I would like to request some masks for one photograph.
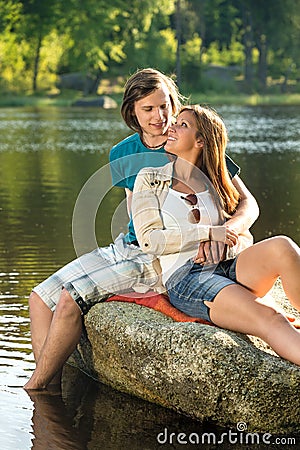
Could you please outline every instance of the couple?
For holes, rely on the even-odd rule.
[[[198,118],[198,108],[183,110],[167,134],[173,116],[177,116],[180,106],[180,96],[172,79],[153,69],[142,69],[132,76],[126,84],[121,111],[126,123],[135,133],[111,149],[110,158],[114,184],[125,188],[129,213],[133,205],[137,241],[132,219],[129,224],[129,232],[123,240],[83,256],[65,266],[34,289],[29,299],[32,342],[36,369],[24,389],[42,389],[60,382],[62,366],[78,344],[82,330],[82,317],[92,305],[113,294],[127,292],[142,284],[146,289],[155,287],[156,273],[150,253],[158,255],[162,265],[174,252],[175,260],[183,251],[183,268],[171,262],[168,267],[175,269],[165,281],[173,304],[184,311],[206,317],[216,325],[259,336],[268,342],[278,354],[300,365],[300,336],[284,317],[271,307],[263,305],[263,297],[280,275],[286,292],[296,308],[299,295],[299,284],[296,280],[299,272],[299,248],[286,237],[273,238],[250,247],[240,254],[237,260],[227,260],[218,268],[220,275],[211,270],[212,264],[217,262],[224,253],[226,244],[228,255],[259,215],[256,202],[238,176],[239,168],[224,154],[226,143],[226,131],[221,121],[215,121],[214,113]],[[172,195],[183,196],[197,219],[200,213],[199,224],[183,225],[183,232],[178,240],[172,223],[170,232],[164,221],[160,201],[167,196],[169,184],[172,189]],[[207,297],[196,291],[203,262],[206,273],[220,277],[225,284]],[[140,174],[134,188],[135,176],[142,167],[170,167],[163,148],[180,157],[172,166],[172,171],[164,169]],[[195,180],[195,170],[182,170],[181,159],[201,167],[201,179]],[[191,280],[195,285],[182,286],[174,279],[180,270],[184,270],[184,281]],[[150,201],[152,211],[141,209],[141,216],[136,211],[142,197]],[[200,196],[209,201],[202,209],[208,209],[206,216],[200,210]],[[226,217],[226,227],[217,221],[222,216]],[[169,217],[178,220],[171,206]],[[213,205],[217,193],[221,203]],[[118,251],[121,246],[124,250],[124,258]],[[209,146],[210,141],[214,143],[213,154]],[[176,175],[172,184],[173,166]],[[195,301],[194,308],[190,309],[193,297]],[[183,194],[194,194],[187,197]]]

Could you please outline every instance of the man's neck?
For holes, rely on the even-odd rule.
[[[160,148],[164,146],[166,142],[167,138],[167,136],[165,135],[154,136],[148,135],[142,135],[141,138],[141,140],[146,147],[149,148],[155,149],[156,148]]]

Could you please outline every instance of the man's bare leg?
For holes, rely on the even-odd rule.
[[[40,297],[39,295],[34,292],[32,292],[29,298],[30,321],[31,323],[30,327],[31,333],[32,351],[33,349],[34,358],[37,363],[40,353],[48,334],[51,324],[53,317],[53,313]]]
[[[45,389],[51,381],[59,382],[62,367],[79,342],[82,331],[82,319],[80,310],[68,292],[63,289],[61,296],[51,320],[50,314],[45,313],[41,313],[42,308],[38,311],[33,308],[31,314],[34,319],[32,324],[33,340],[33,349],[37,364],[34,372],[30,379],[24,386],[25,389]],[[41,316],[41,325],[38,325],[38,317]],[[48,333],[46,331],[49,324]],[[41,329],[45,327],[44,331]]]
[[[39,295],[34,292],[32,292],[29,298],[30,316],[30,320],[31,338],[32,348],[34,356],[35,361],[37,364],[40,354],[41,350],[44,344],[50,329],[51,324],[53,317],[53,313],[45,303],[40,297]],[[61,372],[59,372],[53,379],[50,384],[60,384]]]

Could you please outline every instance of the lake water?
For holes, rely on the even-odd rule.
[[[84,184],[94,172],[107,163],[110,147],[130,133],[116,111],[52,108],[40,109],[10,108],[0,110],[0,344],[0,450],[53,449],[153,449],[162,447],[157,440],[157,435],[167,428],[171,432],[203,432],[212,426],[200,424],[173,412],[121,393],[93,381],[75,369],[67,368],[62,395],[36,394],[30,398],[22,387],[35,367],[31,351],[28,307],[27,300],[32,287],[54,271],[75,257],[72,236],[72,214],[76,199]],[[300,138],[299,129],[300,107],[223,107],[218,108],[229,129],[230,141],[228,152],[242,168],[241,177],[258,200],[262,214],[252,230],[256,240],[283,232],[300,244]],[[124,197],[121,189],[112,189],[104,200],[104,211],[97,223],[97,239],[100,246],[111,242],[110,220],[116,207]],[[183,446],[175,443],[164,448],[180,448]]]

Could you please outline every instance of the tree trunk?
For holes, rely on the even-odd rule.
[[[177,83],[178,87],[180,87],[181,81],[181,60],[180,56],[181,38],[181,9],[180,0],[176,0],[176,37],[177,41],[176,60],[176,71]]]
[[[262,92],[265,92],[267,85],[267,40],[265,35],[261,35],[260,37],[259,48],[259,57],[258,74],[258,78],[260,86]]]
[[[243,38],[244,48],[245,59],[244,74],[245,86],[247,91],[251,91],[253,84],[253,64],[252,60],[253,42],[253,33],[252,16],[250,11],[243,6],[243,12],[242,10],[243,18],[244,30],[245,30]]]
[[[201,40],[200,55],[200,64],[202,65],[203,56],[205,49],[206,26],[205,19],[205,1],[207,0],[201,0],[199,1],[200,21],[200,33],[199,33]]]
[[[98,89],[102,76],[102,71],[99,69],[98,68],[96,75],[93,85],[91,89],[91,94],[97,94]]]
[[[34,62],[33,79],[32,87],[34,94],[37,90],[37,79],[39,70],[40,54],[41,47],[42,43],[42,34],[43,33],[39,32],[36,49]]]
[[[288,83],[289,77],[293,67],[289,66],[286,71],[284,75],[284,79],[282,84],[281,85],[281,93],[287,93]]]

